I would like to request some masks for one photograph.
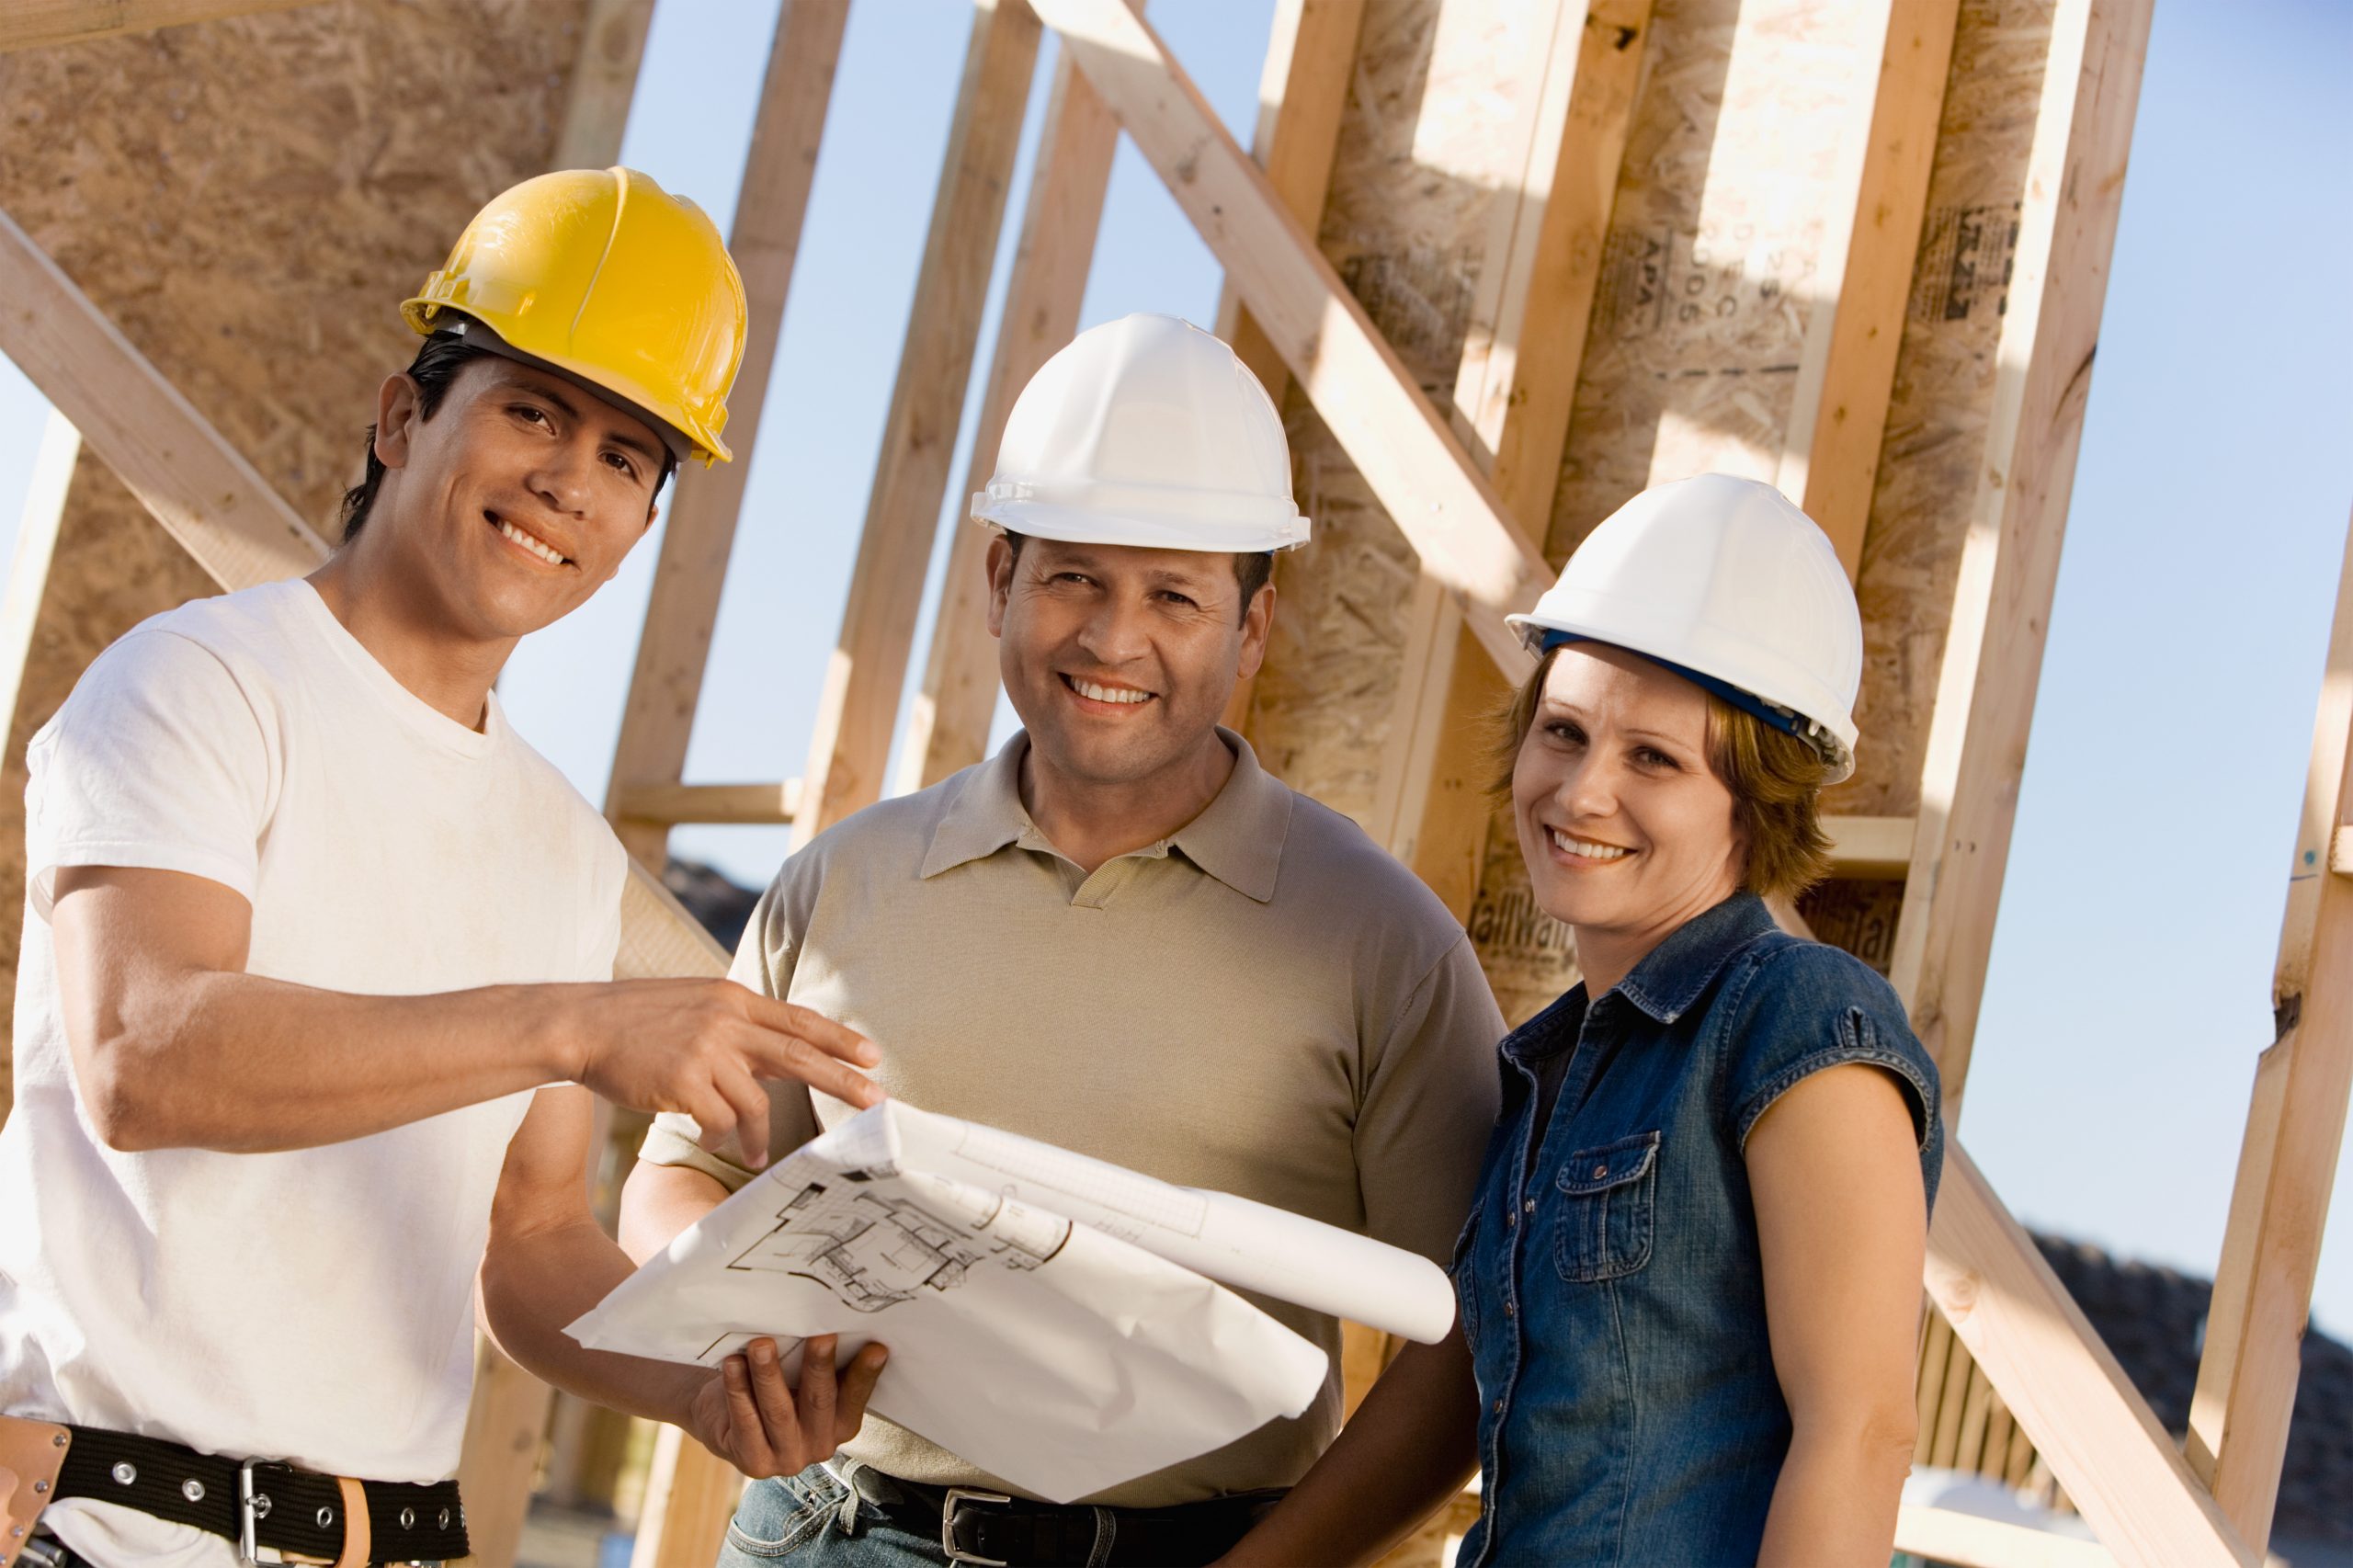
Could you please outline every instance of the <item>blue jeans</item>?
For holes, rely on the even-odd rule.
[[[936,1537],[927,1538],[894,1528],[824,1465],[814,1465],[795,1476],[755,1482],[747,1489],[727,1531],[716,1568],[769,1568],[786,1559],[796,1564],[824,1564],[838,1568],[910,1568],[948,1562]]]

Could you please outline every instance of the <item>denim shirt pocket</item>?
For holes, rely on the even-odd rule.
[[[1557,1176],[1559,1210],[1554,1222],[1555,1265],[1562,1278],[1572,1283],[1606,1281],[1641,1270],[1652,1254],[1656,1158],[1662,1134],[1653,1130],[1567,1155]]]

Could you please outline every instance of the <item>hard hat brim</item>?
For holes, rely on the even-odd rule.
[[[1267,516],[1232,521],[1191,516],[1176,517],[1155,517],[1141,509],[1116,512],[982,492],[972,495],[972,517],[977,522],[1023,535],[1065,542],[1235,554],[1290,551],[1305,546],[1310,535],[1310,520],[1294,513],[1287,517]]]
[[[461,338],[467,345],[562,377],[611,407],[647,425],[662,439],[677,465],[697,458],[704,463],[733,460],[733,453],[715,432],[688,428],[683,413],[675,416],[658,411],[654,401],[644,390],[617,385],[609,370],[517,349],[486,322],[460,308],[422,296],[403,302],[403,318],[423,336],[443,332]]]

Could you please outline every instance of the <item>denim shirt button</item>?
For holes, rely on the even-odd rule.
[[[1495,1415],[1500,1416],[1505,1413],[1506,1403],[1501,1397],[1494,1401],[1492,1408]]]
[[[1536,1201],[1532,1197],[1525,1200],[1523,1207],[1527,1212],[1533,1213],[1536,1208]]]
[[[1517,1217],[1517,1210],[1506,1210],[1506,1219],[1507,1227],[1516,1226]]]

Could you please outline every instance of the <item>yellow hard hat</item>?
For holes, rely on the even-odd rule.
[[[617,168],[555,172],[523,181],[492,200],[471,222],[444,264],[403,307],[403,316],[420,335],[451,328],[449,312],[485,325],[515,358],[543,363],[641,411],[705,462],[733,460],[721,436],[727,419],[726,399],[742,360],[746,329],[746,304],[741,278],[714,224],[694,203],[669,194],[644,173]]]

